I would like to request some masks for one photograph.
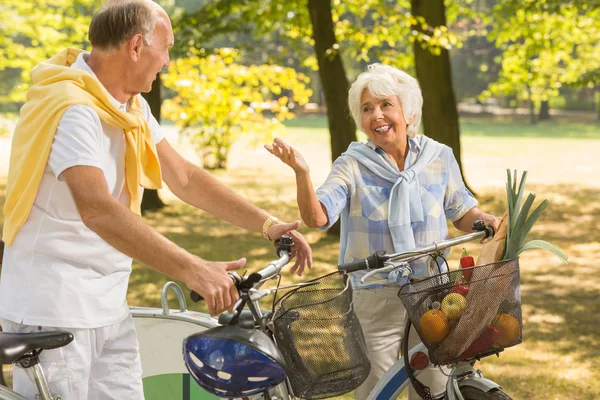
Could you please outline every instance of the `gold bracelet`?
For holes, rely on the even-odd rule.
[[[264,223],[262,229],[262,234],[264,238],[268,240],[273,240],[269,237],[268,233],[269,227],[275,223],[279,221],[276,217],[270,216],[269,217]]]

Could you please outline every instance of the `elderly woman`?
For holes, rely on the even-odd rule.
[[[430,244],[448,236],[446,217],[451,220],[456,228],[470,233],[473,221],[479,219],[497,228],[499,219],[478,209],[477,202],[466,188],[451,148],[418,133],[422,112],[422,94],[417,81],[405,72],[389,66],[373,64],[351,86],[348,97],[350,111],[357,125],[370,139],[365,143],[352,143],[346,152],[335,161],[328,177],[322,186],[315,192],[309,174],[309,167],[300,153],[292,147],[278,139],[265,148],[295,170],[297,186],[297,199],[302,218],[308,227],[327,229],[342,215],[339,263],[363,259],[379,249],[394,253]],[[407,314],[397,295],[398,287],[381,281],[361,283],[360,278],[367,272],[361,271],[350,274],[354,290],[354,307],[364,331],[372,367],[368,378],[356,392],[356,399],[366,399],[369,393],[388,368],[398,359]],[[446,378],[439,370],[432,368],[419,377],[435,394],[443,391]],[[415,277],[426,277],[432,273],[428,259],[410,264]],[[419,398],[411,388],[409,399]],[[410,347],[419,342],[415,333]]]

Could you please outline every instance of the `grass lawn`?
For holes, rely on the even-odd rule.
[[[600,254],[600,163],[592,160],[600,149],[600,128],[594,125],[554,124],[532,126],[467,119],[463,124],[462,149],[466,179],[475,191],[483,209],[500,215],[505,209],[504,189],[505,168],[529,170],[527,190],[549,200],[551,205],[532,232],[531,237],[552,241],[569,255],[569,265],[565,266],[548,253],[537,251],[526,252],[521,258],[521,276],[525,342],[502,353],[500,358],[487,358],[478,364],[487,377],[502,384],[504,390],[516,399],[587,400],[600,399],[600,281],[597,264]],[[163,191],[162,196],[170,204],[164,210],[145,216],[148,223],[187,250],[211,260],[229,260],[248,257],[247,271],[258,270],[275,256],[269,244],[258,234],[251,234],[220,221],[208,214],[191,208],[174,199],[170,193]],[[232,150],[229,170],[215,172],[216,176],[252,202],[283,219],[298,219],[293,172],[263,150],[238,143]],[[330,166],[329,141],[324,118],[302,119],[289,122],[285,139],[300,149],[308,160],[314,182],[317,186],[326,178]],[[160,307],[160,288],[169,278],[135,263],[128,296],[131,305]],[[318,231],[301,228],[314,249],[314,268],[303,278],[285,276],[283,282],[294,282],[319,276],[335,269],[339,245],[337,240]],[[0,176],[0,206],[4,200],[5,177]],[[450,264],[457,267],[459,250],[451,253]],[[478,252],[477,244],[468,244],[467,249]],[[202,305],[189,304],[190,309],[202,309]],[[184,147],[186,143],[173,140],[176,145]]]

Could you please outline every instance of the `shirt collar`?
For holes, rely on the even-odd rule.
[[[76,61],[70,67],[82,70],[88,73],[97,78],[96,74],[92,70],[87,63],[86,60],[90,53],[86,52],[81,52],[77,57]],[[126,112],[128,108],[128,103],[121,103],[117,100],[107,91],[107,92],[112,103],[121,111]]]

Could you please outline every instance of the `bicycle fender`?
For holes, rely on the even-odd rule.
[[[501,388],[502,387],[495,382],[485,378],[476,376],[468,376],[458,381],[458,387],[460,388],[466,386],[474,387],[482,391],[487,392],[492,390]],[[451,378],[448,382],[448,389],[451,384]],[[455,392],[449,390],[448,394]],[[450,399],[452,398],[449,396],[447,397]]]

